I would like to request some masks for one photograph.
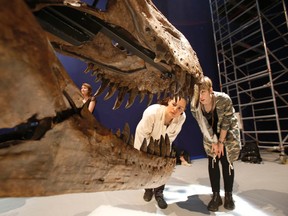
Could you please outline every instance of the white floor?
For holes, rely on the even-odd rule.
[[[279,164],[277,160],[278,153],[265,152],[261,155],[264,160],[262,164],[251,164],[238,161],[234,163],[235,171],[234,197],[236,206],[235,210],[231,211],[225,210],[222,205],[217,213],[210,212],[205,208],[210,199],[211,190],[207,170],[207,159],[199,159],[192,161],[192,167],[178,165],[166,186],[164,193],[165,199],[169,205],[167,209],[163,210],[158,208],[154,199],[147,203],[142,198],[144,190],[117,191],[80,194],[72,194],[44,197],[22,198],[4,198],[0,199],[0,216],[107,216],[113,215],[124,216],[141,216],[164,215],[174,216],[209,215],[262,216],[281,216],[288,215],[288,165]],[[225,192],[221,191],[222,196]]]

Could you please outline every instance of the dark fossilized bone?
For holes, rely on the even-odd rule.
[[[8,2],[2,0],[0,15],[1,32],[0,39],[0,105],[1,115],[0,128],[13,128],[13,132],[7,132],[0,143],[0,196],[41,196],[67,193],[133,189],[158,186],[165,183],[173,171],[175,160],[169,149],[170,144],[167,137],[162,137],[159,141],[148,143],[144,141],[140,152],[133,148],[128,126],[121,132],[114,134],[99,123],[82,104],[79,90],[62,67],[55,54],[55,50],[87,62],[87,68],[102,84],[96,95],[100,94],[108,87],[107,100],[117,91],[118,95],[114,108],[121,106],[125,95],[130,94],[126,104],[127,108],[131,106],[138,95],[142,98],[147,95],[151,102],[154,96],[177,95],[188,97],[195,102],[198,98],[193,96],[195,87],[202,77],[202,71],[195,53],[183,35],[172,26],[150,1],[110,0],[107,11],[103,12],[77,1],[20,1],[12,0]],[[15,136],[20,129],[30,135],[20,137]]]

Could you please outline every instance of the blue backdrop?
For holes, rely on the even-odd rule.
[[[216,59],[211,20],[209,4],[209,0],[177,0],[177,5],[175,0],[155,0],[153,1],[156,6],[176,28],[182,32],[189,41],[191,45],[196,52],[205,75],[209,76],[213,80],[214,90],[219,90],[219,85]],[[147,102],[146,98],[142,103],[139,103],[139,97],[131,108],[124,109],[126,99],[118,110],[112,110],[117,95],[106,101],[102,98],[106,95],[106,91],[97,98],[97,104],[93,115],[105,126],[115,131],[120,128],[122,130],[125,123],[128,123],[133,134],[145,108],[147,107]],[[177,147],[188,152],[192,159],[205,157],[205,153],[202,144],[202,135],[196,122],[191,114],[189,105],[187,106],[186,113],[187,118],[180,133],[175,141]],[[59,58],[62,63],[76,84],[80,88],[83,82],[87,82],[91,84],[95,93],[101,83],[94,83],[94,77],[83,73],[87,65],[78,60],[58,54]],[[105,1],[99,1],[97,6],[105,10]]]

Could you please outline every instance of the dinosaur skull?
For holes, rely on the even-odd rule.
[[[86,73],[90,72],[102,84],[95,95],[99,95],[108,87],[107,99],[117,92],[118,96],[113,109],[119,108],[126,94],[129,95],[125,108],[132,106],[137,96],[143,98],[147,96],[150,103],[155,95],[162,97],[167,95],[189,97],[193,102],[197,102],[194,92],[202,77],[202,70],[196,55],[186,38],[158,11],[151,1],[115,0],[108,1],[107,11],[100,11],[79,1],[20,1],[12,0],[8,2],[1,0],[4,6],[0,11],[2,33],[0,37],[1,67],[0,82],[0,101],[1,117],[0,128],[14,128],[33,127],[31,136],[5,139],[0,142],[0,196],[41,196],[67,193],[133,189],[155,187],[166,183],[174,168],[175,159],[170,152],[170,144],[167,136],[149,144],[144,141],[140,152],[133,148],[133,139],[130,135],[128,126],[121,132],[114,134],[99,123],[82,104],[80,91],[70,78],[55,55],[55,51],[83,60],[87,63]]]

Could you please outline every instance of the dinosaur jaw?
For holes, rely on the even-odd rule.
[[[166,183],[171,175],[175,165],[175,159],[168,157],[162,157],[137,150],[110,132],[97,127],[97,132],[93,129],[92,122],[87,126],[88,121],[84,118],[76,115],[63,122],[54,126],[51,130],[47,131],[44,137],[38,140],[10,142],[10,148],[3,148],[0,150],[1,158],[0,169],[1,167],[1,186],[0,197],[14,197],[43,196],[70,193],[76,193],[135,189],[159,186]],[[86,129],[85,133],[82,129]]]

